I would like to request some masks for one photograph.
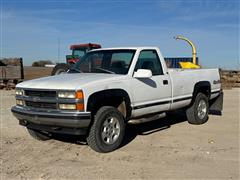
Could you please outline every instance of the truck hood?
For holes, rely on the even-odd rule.
[[[82,87],[87,85],[91,83],[96,83],[94,82],[99,81],[101,83],[112,81],[122,77],[124,77],[124,75],[111,74],[91,73],[76,73],[70,74],[63,74],[52,76],[41,78],[31,80],[20,83],[15,87],[20,88],[40,89],[57,89],[74,90],[81,89]]]

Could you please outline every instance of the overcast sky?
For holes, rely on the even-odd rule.
[[[60,41],[60,61],[65,62],[65,55],[70,53],[69,47],[71,44],[86,43],[90,42],[95,43],[100,43],[103,47],[132,46],[158,46],[165,57],[170,57],[191,56],[191,49],[185,42],[173,40],[173,36],[183,35],[189,38],[196,44],[198,56],[201,64],[205,67],[219,67],[233,69],[239,68],[239,15],[239,1],[231,0],[212,0],[206,1],[194,0],[190,1],[182,0],[171,1],[153,0],[138,0],[134,1],[120,0],[95,0],[91,1],[79,0],[44,0],[38,1],[32,0],[1,0],[1,57],[23,57],[25,65],[31,65],[34,60],[47,59],[58,61],[58,38]]]

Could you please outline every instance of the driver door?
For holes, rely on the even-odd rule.
[[[139,69],[146,69],[151,70],[152,74],[152,78],[135,78],[134,74],[130,86],[134,87],[133,96],[133,116],[139,116],[143,115],[167,110],[170,108],[171,98],[171,85],[170,78],[168,74],[164,74],[162,68],[160,60],[156,50],[141,50],[138,60],[136,64],[134,72],[135,72]]]

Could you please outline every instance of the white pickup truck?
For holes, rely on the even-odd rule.
[[[41,78],[23,82],[17,85],[16,90],[16,106],[12,107],[12,112],[16,117],[21,125],[25,126],[33,137],[40,140],[46,140],[50,138],[52,134],[57,133],[80,135],[86,135],[87,142],[92,149],[99,152],[109,152],[114,150],[120,146],[124,137],[126,123],[130,120],[148,115],[178,110],[179,109],[185,110],[189,123],[194,124],[201,124],[207,122],[209,112],[216,112],[221,113],[223,101],[223,94],[221,90],[220,77],[218,69],[168,69],[159,48],[153,47],[129,47],[127,48],[108,48],[93,50],[89,52],[65,74]]]

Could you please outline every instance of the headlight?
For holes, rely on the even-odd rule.
[[[58,92],[58,97],[61,98],[76,98],[76,93],[71,91],[61,91],[63,92]]]
[[[59,91],[57,94],[58,98],[68,98],[77,100],[75,102],[77,103],[71,104],[66,104],[62,102],[62,103],[58,105],[58,108],[62,110],[73,110],[84,111],[84,95],[82,90],[78,90],[80,91]]]
[[[19,89],[16,89],[15,92],[16,95],[23,95],[23,90]]]
[[[83,92],[84,91],[80,90],[76,92],[74,91],[62,91],[58,92],[58,98],[70,98],[83,99],[84,98],[83,93]]]
[[[76,104],[59,104],[59,109],[68,110],[75,110],[76,108]]]
[[[23,100],[16,100],[16,104],[22,106],[24,105]]]

